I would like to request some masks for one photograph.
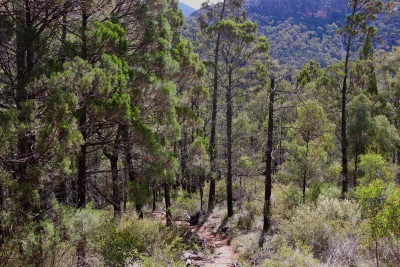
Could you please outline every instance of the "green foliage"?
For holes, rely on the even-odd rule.
[[[394,176],[390,169],[388,164],[386,160],[382,156],[378,154],[374,154],[368,153],[370,154],[360,155],[360,170],[364,173],[362,183],[363,185],[367,185],[376,179],[379,179],[383,181],[389,182],[394,180]]]
[[[374,117],[374,136],[373,141],[370,147],[375,151],[384,155],[388,155],[389,152],[395,151],[400,141],[399,133],[396,129],[384,115],[379,115]]]
[[[251,229],[252,226],[256,220],[256,216],[258,216],[263,213],[262,212],[262,206],[260,201],[258,200],[246,200],[244,203],[240,216],[237,223],[237,227],[241,229]]]
[[[385,235],[389,237],[393,237],[399,241],[400,235],[400,228],[399,230],[400,224],[400,190],[397,186],[395,189],[390,192],[385,201],[384,206],[382,210],[378,216],[378,219],[382,226]]]
[[[274,267],[308,267],[306,266],[315,267],[320,266],[318,259],[314,259],[308,248],[305,246],[299,249],[293,249],[290,247],[284,246],[280,246],[277,251],[274,259],[267,259],[262,262],[260,266],[265,266],[265,267],[269,266]]]
[[[363,232],[353,230],[358,229],[361,222],[361,214],[359,210],[359,206],[354,202],[346,200],[342,201],[335,199],[330,199],[322,197],[314,204],[300,206],[296,209],[292,218],[282,221],[281,224],[282,237],[285,243],[294,248],[300,249],[306,247],[317,258],[321,260],[326,261],[331,255],[335,255],[337,261],[348,264],[356,261],[357,256],[352,253],[358,248],[354,247],[349,251],[345,251],[337,252],[337,240],[341,240],[341,245],[349,240],[353,239],[353,235],[359,235]]]
[[[378,215],[382,209],[384,204],[385,198],[385,187],[382,181],[378,179],[376,179],[370,182],[367,186],[361,186],[356,190],[355,194],[357,199],[360,204],[361,210],[364,216],[368,219],[370,226],[370,230],[374,239],[382,236],[383,232],[382,233],[383,228]]]
[[[175,198],[174,203],[172,209],[172,216],[173,220],[177,220],[184,221],[187,219],[187,215],[191,215],[194,214],[200,210],[200,200],[198,196],[199,195],[189,195],[185,193],[181,193]]]
[[[101,22],[96,20],[95,25],[95,29],[90,33],[93,37],[94,41],[93,46],[100,49],[99,54],[107,53],[111,53],[120,55],[124,54],[127,50],[127,42],[125,37],[126,31],[119,25],[110,21]]]

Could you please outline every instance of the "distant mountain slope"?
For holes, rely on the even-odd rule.
[[[243,0],[243,7],[247,12],[247,18],[257,23],[259,32],[267,37],[270,43],[270,48],[269,52],[272,58],[277,60],[281,63],[299,69],[302,65],[310,60],[318,61],[324,68],[330,64],[336,63],[343,59],[343,49],[342,38],[335,32],[344,24],[346,15],[349,13],[348,0]],[[374,43],[375,49],[380,49],[391,50],[392,46],[400,46],[400,7],[392,9],[390,13],[386,11],[380,14],[375,22],[372,23],[378,30]],[[195,17],[200,14],[196,11],[188,22],[195,24]],[[363,40],[361,39],[354,43],[355,46],[360,46]],[[353,53],[353,57],[357,57],[358,53]]]
[[[181,2],[179,2],[179,9],[182,10],[185,17],[189,17],[194,11],[196,11],[195,9]]]
[[[339,21],[343,21],[345,15],[348,11],[347,0],[270,0],[244,0],[244,5],[248,12],[269,17],[275,21],[283,21],[289,18],[293,18],[297,21],[301,21],[303,23],[310,23],[318,26]]]
[[[266,35],[270,42],[270,55],[284,64],[290,64],[298,67],[310,60],[314,60],[318,62],[323,66],[337,62],[342,59],[343,54],[342,39],[336,34],[336,30],[343,25],[346,16],[349,12],[348,0],[243,0],[243,6],[247,11],[248,18],[258,23],[260,33]],[[372,23],[378,30],[374,43],[375,49],[381,49],[390,50],[392,46],[400,46],[400,8],[395,8],[388,12],[382,12],[378,17],[376,21]],[[357,56],[356,52],[353,56]]]

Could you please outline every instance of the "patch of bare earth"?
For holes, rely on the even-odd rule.
[[[186,252],[185,258],[187,259],[187,266],[215,267],[234,267],[239,257],[230,244],[230,239],[229,237],[219,233],[215,233],[212,226],[206,221],[203,225],[199,226],[190,226],[189,228],[191,232],[196,234],[206,247],[210,248],[213,252],[211,256],[206,258],[204,256],[194,255]],[[165,222],[165,212],[161,211],[157,211],[153,213],[154,217],[161,220]],[[176,222],[177,226],[185,224],[184,222]]]

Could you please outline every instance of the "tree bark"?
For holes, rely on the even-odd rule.
[[[77,208],[86,208],[86,197],[87,169],[87,165],[86,167],[87,159],[87,147],[86,143],[87,139],[86,118],[86,109],[84,106],[81,111],[82,112],[81,117],[79,120],[79,128],[83,139],[83,143],[80,147],[80,153],[78,159],[78,168],[77,191]]]
[[[349,62],[351,46],[352,42],[352,38],[351,34],[347,33],[348,34],[346,42],[346,51],[344,71],[344,75],[342,87],[341,112],[341,141],[342,163],[342,169],[341,173],[342,177],[342,183],[341,198],[344,199],[348,190],[349,179],[348,174],[348,154],[347,150],[348,146],[347,131],[347,82],[349,70]],[[352,17],[354,17],[357,11],[358,0],[354,0],[352,7]],[[349,24],[350,28],[351,29],[355,28],[354,27],[353,21]]]
[[[218,82],[219,54],[221,38],[221,34],[222,33],[218,32],[214,53],[214,69],[213,92],[212,115],[210,141],[211,152],[210,150],[210,163],[211,167],[210,184],[209,198],[208,205],[208,212],[211,213],[215,206],[215,196],[217,169],[217,160],[216,137],[217,111],[218,99]],[[219,20],[223,20],[224,16],[226,4],[226,0],[223,1],[221,13]]]
[[[157,194],[156,188],[154,185],[152,190],[153,196],[153,200],[152,211],[154,212],[156,210],[156,206]]]
[[[169,183],[164,183],[164,193],[166,209],[166,225],[168,226],[172,225],[171,205],[170,188],[171,187],[167,184]]]
[[[302,190],[303,196],[303,204],[305,204],[306,185],[307,179],[307,170],[308,166],[307,162],[309,149],[309,141],[307,141],[306,143],[306,147],[305,164],[305,168],[303,176],[303,186]],[[309,136],[309,133],[308,134]]]
[[[200,203],[201,205],[200,210],[203,211],[203,183],[202,181],[199,187],[200,195]],[[201,179],[199,176],[199,180]]]
[[[273,121],[274,111],[275,79],[271,77],[271,86],[269,100],[268,128],[267,133],[267,145],[265,154],[266,162],[266,167],[265,196],[264,209],[263,213],[264,217],[263,231],[266,232],[270,229],[271,223],[271,204],[272,182],[272,160],[273,138],[273,129],[274,125]]]
[[[83,103],[83,107],[81,108],[81,112],[78,126],[83,138],[83,143],[80,148],[80,153],[78,159],[78,168],[77,191],[77,208],[82,209],[86,207],[86,196],[87,174],[87,140],[88,136],[87,129],[87,112],[86,103]],[[87,60],[88,56],[87,43],[87,34],[88,14],[87,5],[86,1],[81,1],[81,20],[82,18],[81,27],[81,37],[82,41],[81,48],[81,55],[82,59]],[[86,259],[86,238],[82,236],[79,241],[76,253],[77,259],[77,267],[83,267],[87,266]]]
[[[121,213],[121,197],[119,185],[119,181],[118,162],[118,156],[113,155],[115,156],[113,156],[109,158],[111,167],[112,179],[112,187],[113,191],[112,202],[114,213],[114,218],[116,218],[120,217]]]
[[[232,122],[233,118],[232,99],[232,70],[233,69],[229,68],[228,77],[228,85],[226,88],[226,105],[227,111],[226,109],[227,131],[227,141],[226,145],[227,155],[227,193],[227,203],[228,217],[233,216],[233,201],[232,182],[233,184],[232,177]]]

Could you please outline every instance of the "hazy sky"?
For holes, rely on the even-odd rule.
[[[206,1],[207,0],[179,0],[179,1],[188,5],[196,9],[199,9],[202,3]],[[210,2],[218,2],[218,0],[213,0]]]

